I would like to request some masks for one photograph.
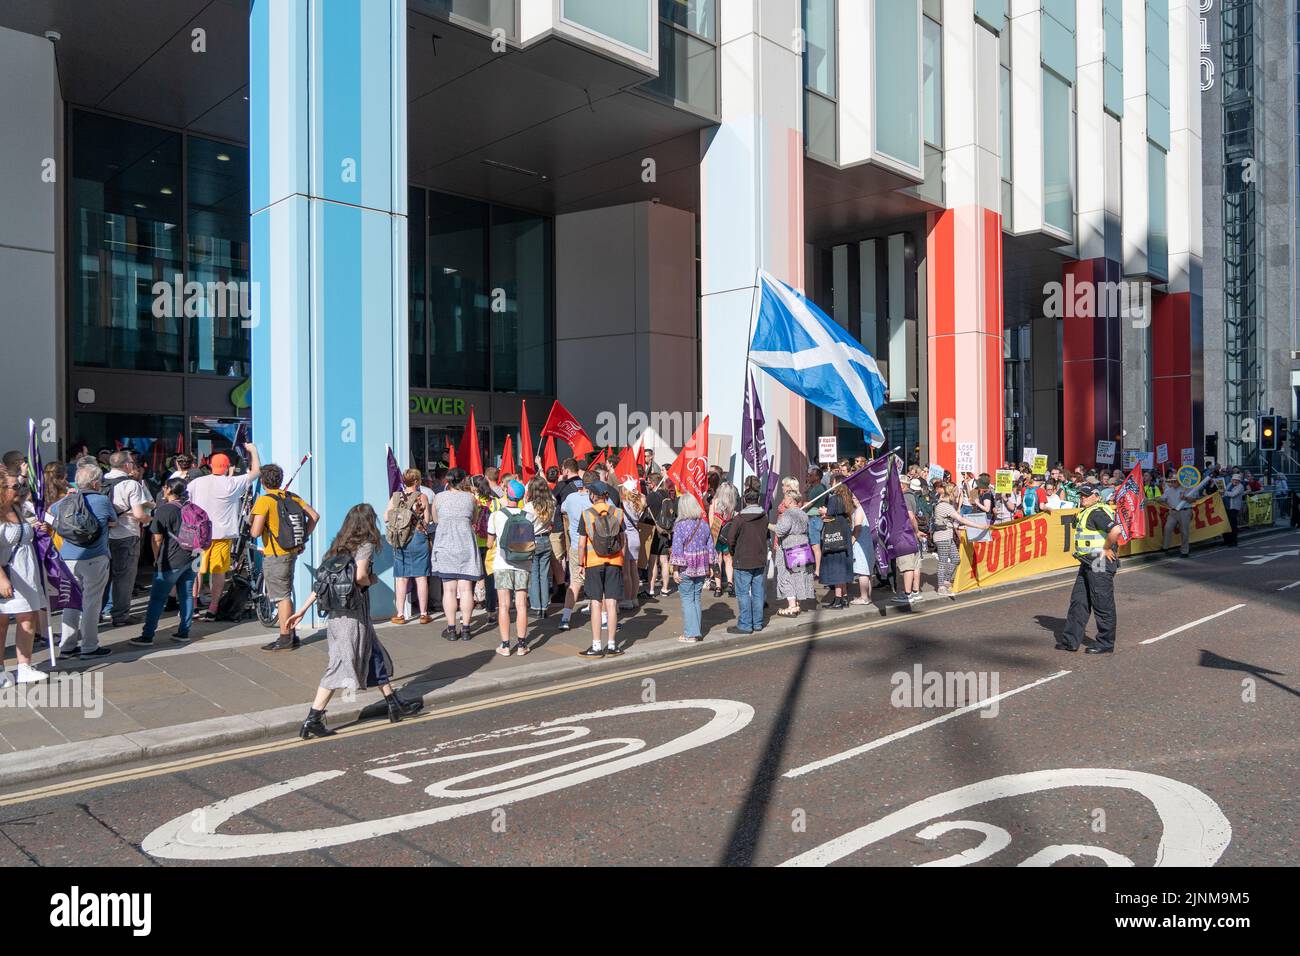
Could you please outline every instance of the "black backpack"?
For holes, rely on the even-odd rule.
[[[324,560],[316,571],[314,582],[317,608],[326,616],[336,612],[356,609],[358,602],[358,591],[356,583],[356,561],[351,555],[337,554]]]
[[[243,574],[234,574],[229,577],[227,585],[218,602],[213,614],[216,620],[227,622],[240,622],[248,616],[252,590],[251,582]]]
[[[307,528],[308,520],[306,512],[298,499],[286,492],[274,496],[276,502],[278,521],[276,544],[283,553],[294,552],[303,547],[307,538]]]
[[[821,540],[821,546],[823,554],[833,554],[848,551],[850,533],[847,522],[842,516],[835,516],[826,519],[823,525]]]
[[[113,506],[115,513],[121,515],[127,513],[117,508],[113,500],[114,490],[116,486],[126,481],[134,480],[127,475],[124,475],[110,479],[106,479],[101,482],[101,493],[105,495]]]
[[[90,547],[98,541],[103,531],[99,522],[87,504],[85,494],[80,492],[73,492],[55,506],[54,532],[66,541],[78,547],[85,548]]]
[[[668,535],[672,533],[677,516],[677,509],[676,500],[671,497],[665,497],[660,507],[656,524],[659,530]]]

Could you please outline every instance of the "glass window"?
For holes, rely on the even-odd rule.
[[[487,205],[480,202],[433,192],[428,192],[428,264],[430,347],[430,370],[429,383],[431,387],[456,387],[486,390],[489,386],[488,325],[488,294],[485,257],[487,225]]]
[[[807,147],[809,154],[833,162],[837,162],[837,131],[835,103],[807,89],[804,94],[805,110],[805,134]]]
[[[643,85],[644,89],[653,91],[705,113],[716,116],[719,111],[717,96],[717,47],[674,28],[668,22],[660,22],[660,47],[659,76]]]
[[[427,324],[425,295],[427,288],[426,265],[426,191],[418,188],[408,188],[408,319],[409,383],[411,387],[428,387],[427,357]]]
[[[491,231],[490,272],[493,301],[491,308],[493,365],[493,387],[499,391],[541,394],[550,392],[551,345],[550,224],[544,217],[493,206]]]
[[[1069,84],[1050,71],[1043,69],[1043,171],[1044,179],[1043,194],[1044,222],[1066,232],[1072,232],[1073,202],[1071,176],[1071,92]]]
[[[943,141],[942,82],[942,27],[929,17],[923,19],[923,55],[922,62],[925,129],[924,136],[926,142],[935,146],[942,146]]]
[[[805,86],[831,97],[836,96],[836,30],[834,0],[803,0],[803,20],[805,39],[804,62]]]
[[[1008,181],[1012,180],[1012,93],[1011,72],[1009,68],[1004,66],[1000,70],[1000,174],[1002,179]]]
[[[155,283],[173,284],[181,270],[181,136],[173,132],[74,110],[71,119],[72,172],[69,195],[69,332],[74,363],[85,366],[181,372],[183,295],[155,296]]]
[[[913,78],[920,74],[919,23],[919,4],[895,2],[877,4],[875,23],[876,145],[877,151],[915,167],[920,167],[921,92]]]
[[[659,13],[661,18],[710,40],[716,40],[715,29],[715,0],[659,0]]]
[[[202,283],[205,292],[186,312],[189,330],[187,371],[241,377],[251,374],[249,326],[254,300],[249,283],[249,158],[248,149],[190,136],[186,148],[187,281]]]
[[[1148,248],[1149,272],[1157,276],[1168,276],[1168,241],[1166,213],[1166,153],[1153,143],[1148,142],[1149,163],[1148,184],[1149,244]]]
[[[453,21],[464,20],[488,29],[503,29],[510,40],[517,40],[516,21],[516,0],[425,0],[425,4],[431,6],[434,12],[442,15]]]
[[[650,0],[562,0],[562,18],[572,23],[648,55],[650,50],[651,8]]]
[[[158,473],[165,467],[166,458],[175,453],[178,445],[184,445],[185,424],[183,417],[176,415],[151,415],[74,411],[72,415],[73,448],[84,442],[93,454],[104,448],[115,449],[120,447],[134,449],[149,466],[151,472]]]

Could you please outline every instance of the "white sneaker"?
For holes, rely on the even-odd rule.
[[[14,681],[6,670],[0,670],[0,689],[5,689],[14,686]]]
[[[36,683],[48,680],[47,674],[27,664],[20,663],[17,668],[16,675],[17,683],[21,684]]]

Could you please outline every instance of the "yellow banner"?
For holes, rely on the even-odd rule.
[[[1014,481],[1018,472],[1011,470],[997,470],[995,473],[995,493],[1000,494],[1011,494],[1014,489]]]
[[[1073,533],[1079,509],[1045,510],[975,535],[983,540],[971,542],[963,530],[961,540],[961,561],[953,587],[954,592],[1017,580],[1076,566],[1078,562],[1073,556]],[[1220,493],[1216,492],[1193,505],[1190,537],[1193,543],[1208,540],[1224,533],[1230,526]],[[1163,503],[1153,500],[1145,502],[1147,534],[1120,547],[1120,557],[1160,550],[1163,543],[1163,528],[1168,509]],[[1170,544],[1178,544],[1178,536],[1174,535]]]
[[[1246,496],[1246,502],[1247,526],[1270,525],[1274,524],[1274,495],[1270,492]]]

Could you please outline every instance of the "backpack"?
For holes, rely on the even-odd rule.
[[[229,582],[221,596],[213,613],[215,620],[230,622],[239,622],[248,616],[250,600],[252,596],[252,587],[248,578],[241,574],[234,574],[229,578]]]
[[[101,493],[105,495],[113,506],[116,514],[121,515],[126,513],[130,510],[129,508],[125,511],[119,509],[113,501],[113,496],[116,486],[126,481],[134,480],[126,475],[104,480],[101,484]]]
[[[180,530],[173,537],[179,547],[192,553],[205,550],[212,544],[212,525],[209,517],[204,509],[192,502],[187,502],[180,507]]]
[[[536,550],[536,536],[532,520],[523,512],[518,510],[509,512],[497,541],[497,548],[510,562],[519,563],[531,560]]]
[[[103,531],[102,527],[85,500],[85,494],[75,491],[55,508],[54,532],[66,541],[78,547],[85,548],[90,547],[98,541]]]
[[[415,498],[406,493],[398,492],[387,527],[385,536],[388,543],[397,549],[404,548],[411,541],[419,521],[414,508],[415,499],[422,494],[417,490],[414,494]]]
[[[302,548],[306,541],[308,520],[305,509],[297,498],[287,493],[275,496],[278,520],[276,543],[279,549],[284,553],[294,552]]]
[[[586,529],[589,542],[596,555],[602,558],[611,558],[621,556],[625,545],[622,511],[611,506],[602,514],[594,508],[586,512]]]
[[[677,517],[677,508],[675,499],[666,496],[660,507],[656,524],[659,530],[665,534],[671,536]]]
[[[850,533],[845,519],[841,516],[836,516],[825,519],[821,539],[821,546],[823,554],[834,554],[848,551]]]
[[[316,596],[316,606],[325,615],[341,611],[356,609],[358,602],[355,559],[351,555],[339,554],[328,558],[321,563],[315,575],[313,589]]]

